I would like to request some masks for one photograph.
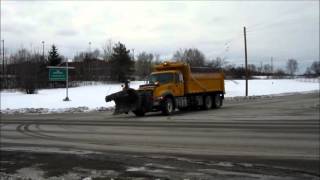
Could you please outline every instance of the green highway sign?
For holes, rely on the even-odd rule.
[[[49,80],[52,81],[66,81],[67,75],[66,68],[50,68],[49,71]]]

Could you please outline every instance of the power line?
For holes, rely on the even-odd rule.
[[[241,33],[238,33],[230,39],[228,40],[224,43],[224,47],[222,51],[219,53],[218,52],[218,57],[222,57],[222,55],[224,59],[225,55],[225,54],[229,53],[230,48],[233,44],[235,40],[239,39],[242,35]]]

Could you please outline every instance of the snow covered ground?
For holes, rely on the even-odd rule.
[[[249,96],[268,95],[280,94],[284,93],[303,92],[308,91],[319,90],[319,80],[315,79],[311,80],[299,79],[265,79],[263,80],[249,80],[248,85],[248,90]],[[245,96],[245,80],[226,80],[225,83],[226,97]]]
[[[81,87],[69,88],[69,97],[72,101],[62,101],[65,97],[66,90],[64,88],[58,89],[49,89],[39,90],[38,94],[30,95],[18,92],[1,91],[1,112],[4,113],[30,112],[35,111],[35,112],[40,111],[41,113],[58,112],[63,112],[67,111],[74,112],[80,111],[105,110],[114,106],[114,102],[106,103],[105,100],[105,96],[118,91],[121,90],[121,84],[102,84],[98,85],[84,86]],[[249,96],[271,95],[285,93],[302,92],[319,90],[319,79],[308,81],[302,79],[298,80],[297,79],[273,80],[275,79],[261,80],[249,80]],[[225,80],[226,97],[245,96],[245,80]],[[142,81],[135,81],[130,83],[131,87],[136,88],[144,82]]]

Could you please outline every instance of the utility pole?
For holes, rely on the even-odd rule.
[[[5,62],[4,57],[4,40],[2,40],[2,62],[3,60],[2,65],[2,73],[4,76],[4,70],[5,66],[4,68],[5,63],[4,60]]]
[[[2,58],[3,62],[2,67],[3,68],[2,71],[2,83],[1,83],[3,86],[2,86],[4,89],[4,83],[6,81],[5,77],[6,79],[5,72],[5,63],[4,48],[4,40],[2,40]]]
[[[89,53],[91,53],[91,42],[89,42]]]
[[[247,66],[248,68],[247,61],[247,48],[246,33],[246,28],[244,25],[244,39],[245,53],[245,70],[246,84],[246,89],[245,93],[247,97],[248,95],[248,71]]]
[[[62,100],[65,101],[70,101],[70,100],[68,96],[68,92],[69,80],[69,74],[68,70],[69,72],[68,63],[68,59],[66,59],[66,98]]]
[[[271,75],[273,75],[273,57],[271,57]]]
[[[44,54],[44,46],[45,42],[43,40],[42,42],[42,51],[43,49],[42,53],[43,61],[45,59]]]

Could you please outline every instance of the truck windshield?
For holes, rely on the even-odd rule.
[[[168,82],[173,82],[173,77],[174,79],[173,73],[160,73],[158,74],[154,74],[150,75],[147,82],[149,83],[147,84],[154,84],[155,82],[159,82],[161,84],[170,83]]]

